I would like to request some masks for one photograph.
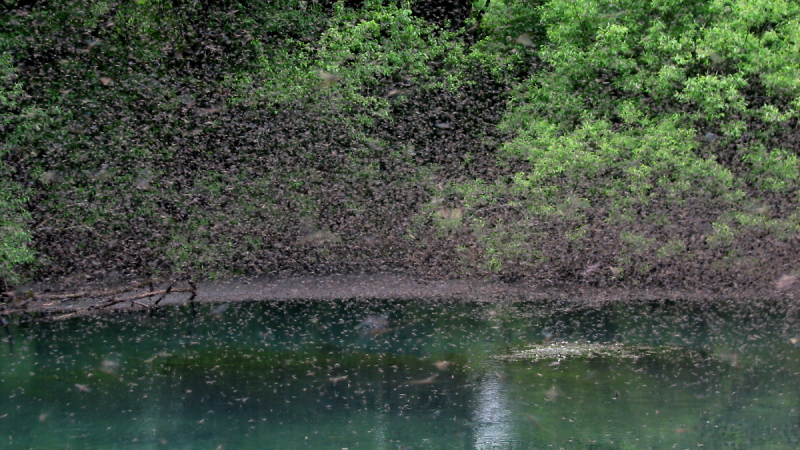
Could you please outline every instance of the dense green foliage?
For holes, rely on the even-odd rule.
[[[798,170],[796,135],[786,131],[796,128],[800,102],[798,8],[794,2],[554,1],[545,2],[538,10],[546,36],[539,53],[548,68],[534,73],[517,87],[502,126],[515,137],[503,146],[507,157],[524,161],[528,168],[515,174],[513,182],[498,189],[512,193],[519,217],[485,239],[496,258],[492,264],[513,263],[525,270],[544,263],[563,267],[565,257],[578,260],[587,268],[600,261],[617,277],[650,274],[662,279],[676,259],[712,258],[725,269],[745,260],[751,271],[774,256],[769,251],[757,254],[736,240],[757,232],[760,247],[764,236],[783,242],[793,242],[800,225],[797,208]],[[482,182],[469,189],[468,203],[478,205],[488,194]],[[545,252],[541,251],[561,235],[573,244]],[[478,218],[474,221],[480,231],[493,226]],[[706,273],[715,269],[702,261]]]
[[[23,275],[40,279],[77,275],[90,278],[187,274],[368,271],[408,268],[445,274],[498,272],[507,276],[609,282],[762,282],[794,270],[800,225],[797,126],[800,114],[800,7],[789,1],[615,1],[521,0],[460,2],[462,9],[439,15],[435,1],[160,1],[57,0],[11,11],[0,20],[2,161],[0,275],[11,285]]]
[[[13,169],[2,162],[2,158],[8,150],[0,147],[0,282],[10,286],[19,282],[19,274],[14,268],[21,264],[33,262],[34,255],[30,247],[31,235],[27,227],[27,223],[30,219],[30,214],[25,208],[26,197],[20,185],[11,179]],[[18,106],[18,100],[23,94],[20,84],[15,80],[16,76],[9,54],[2,54],[0,60],[0,105],[3,109],[3,113],[0,117],[0,130],[17,125],[24,120],[26,116],[36,114],[33,110],[19,111]]]

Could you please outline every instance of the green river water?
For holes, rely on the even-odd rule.
[[[722,304],[711,307],[689,302],[627,302],[584,307],[564,302],[498,302],[428,301],[423,299],[259,302],[171,307],[152,313],[135,313],[55,320],[11,316],[0,343],[0,448],[370,449],[675,448],[798,448],[800,444],[800,328],[792,308],[770,303]]]

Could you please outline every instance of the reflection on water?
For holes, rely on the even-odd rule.
[[[689,303],[648,302],[586,306],[546,302],[469,303],[414,301],[265,302],[164,309],[156,313],[36,322],[19,316],[9,319],[0,351],[0,446],[12,448],[168,447],[189,448],[532,448],[557,447],[580,448],[663,447],[796,448],[800,442],[800,357],[798,319],[779,304],[701,306]]]
[[[506,387],[499,376],[490,376],[484,378],[478,387],[475,400],[475,448],[490,448],[495,445],[504,447],[508,447],[515,442],[512,426],[512,411]]]

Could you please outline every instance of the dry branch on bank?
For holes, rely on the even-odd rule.
[[[151,281],[139,282],[118,288],[102,290],[86,290],[77,292],[60,294],[38,294],[32,291],[28,291],[20,293],[9,292],[4,294],[4,303],[0,304],[0,314],[7,315],[29,311],[31,301],[45,305],[42,309],[37,307],[37,311],[47,314],[48,310],[47,306],[58,302],[58,307],[52,311],[62,311],[69,307],[63,303],[70,302],[74,303],[73,310],[68,313],[52,317],[57,320],[82,315],[123,303],[130,302],[130,308],[134,309],[138,307],[151,310],[156,309],[167,295],[175,293],[190,293],[189,303],[193,302],[197,295],[197,285],[191,280],[187,282],[189,287],[175,287],[176,282],[172,282],[164,289],[155,290],[155,283]],[[146,287],[150,287],[147,292],[135,292]],[[139,302],[143,299],[151,299],[147,303]]]

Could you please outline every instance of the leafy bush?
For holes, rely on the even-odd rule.
[[[691,259],[708,250],[706,244],[747,245],[732,238],[749,232],[748,225],[725,214],[778,193],[796,209],[798,197],[796,147],[792,152],[759,144],[765,137],[778,135],[798,119],[800,61],[796,56],[800,10],[795,2],[765,1],[589,1],[550,0],[536,10],[545,31],[535,43],[547,69],[535,72],[516,88],[502,127],[513,138],[503,146],[507,160],[520,169],[509,183],[487,188],[483,185],[460,188],[464,192],[488,192],[491,198],[507,197],[506,207],[515,210],[517,219],[500,224],[477,220],[484,205],[476,204],[472,211],[473,228],[481,236],[490,227],[492,239],[484,238],[489,265],[505,264],[511,271],[563,261],[575,276],[594,261],[601,261],[615,273],[650,273],[657,258],[678,255]],[[521,229],[529,232],[527,259],[511,248],[497,249],[498,235],[518,235]],[[769,217],[773,210],[760,216],[779,228],[794,229],[798,226],[796,214]],[[537,231],[530,223],[549,222],[549,232]],[[559,250],[547,251],[558,238],[566,239]],[[693,245],[685,244],[691,235],[707,235],[710,240],[692,239]],[[658,241],[630,240],[632,235],[650,236]],[[787,233],[777,233],[769,238],[786,241]]]
[[[13,180],[13,169],[2,161],[13,148],[11,142],[0,142],[0,282],[4,287],[13,286],[22,280],[17,267],[24,264],[33,262],[35,254],[30,245],[32,237],[29,227],[31,217],[26,208],[27,199],[23,188]],[[16,79],[16,74],[11,63],[11,56],[4,52],[0,57],[0,133],[21,122],[30,111],[20,111],[18,100],[24,93],[20,84]]]

